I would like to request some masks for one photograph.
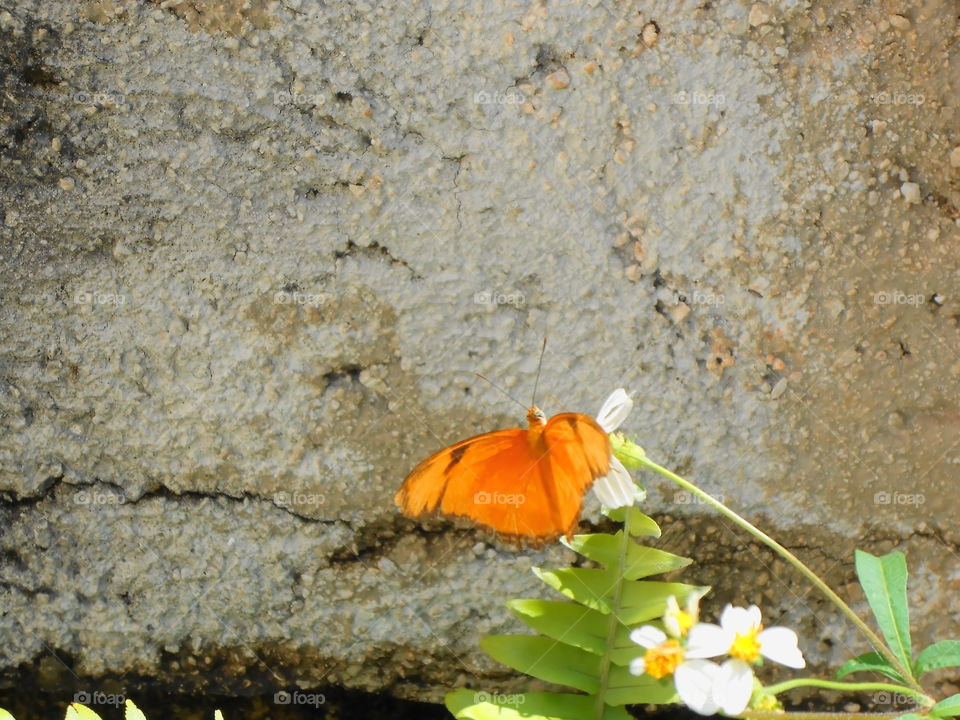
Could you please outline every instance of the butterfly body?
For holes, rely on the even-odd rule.
[[[535,405],[527,413],[528,427],[494,431],[461,441],[432,455],[412,469],[394,499],[408,517],[419,518],[437,514],[469,519],[505,536],[525,539],[533,545],[555,539],[561,535],[571,536],[580,512],[583,494],[597,478],[606,474],[610,467],[611,448],[607,433],[589,416],[576,413],[561,413],[548,419]]]

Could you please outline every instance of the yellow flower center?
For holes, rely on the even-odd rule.
[[[683,659],[683,651],[677,639],[669,639],[657,647],[648,649],[644,657],[644,668],[646,673],[655,678],[659,679],[672,674]]]
[[[756,637],[762,629],[762,625],[758,625],[753,627],[744,634],[737,633],[728,653],[733,657],[741,659],[749,663],[753,663],[759,658],[760,652],[760,644]]]
[[[685,636],[690,629],[695,623],[694,617],[688,612],[681,610],[677,610],[674,614],[679,630],[681,636]]]

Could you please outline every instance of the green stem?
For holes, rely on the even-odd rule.
[[[855,720],[859,719],[866,720],[892,720],[905,714],[904,710],[876,713],[823,712],[783,711],[770,711],[746,710],[739,717],[745,720]]]
[[[880,682],[861,682],[857,683],[823,680],[815,678],[798,678],[764,687],[763,692],[775,695],[800,687],[816,687],[830,690],[849,691],[887,691],[893,693],[908,695],[914,698],[923,706],[931,706],[936,702],[926,694],[902,685]]]
[[[621,456],[621,460],[653,470],[692,493],[772,549],[793,566],[816,587],[861,631],[871,644],[907,682],[916,693],[924,695],[923,689],[913,677],[912,671],[906,668],[880,638],[828,585],[786,548],[704,491],[667,469],[650,460],[642,453],[631,452],[630,442],[617,448],[617,454]]]
[[[596,697],[594,716],[595,720],[602,720],[606,707],[604,701],[606,693],[611,662],[610,653],[615,643],[617,629],[619,622],[620,602],[623,584],[623,574],[629,548],[630,534],[628,525],[630,521],[630,513],[626,513],[618,557],[618,568],[617,581],[614,592],[605,652],[601,662],[600,681],[600,687]]]

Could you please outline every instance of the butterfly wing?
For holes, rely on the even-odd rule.
[[[562,534],[570,534],[579,515],[583,494],[595,479],[608,472],[611,452],[608,436],[591,417],[575,413],[564,413],[553,417],[544,426],[493,432],[465,440],[441,451],[419,464],[408,476],[395,499],[405,514],[414,518],[439,512],[444,515],[468,518],[502,534],[539,541],[552,540]]]

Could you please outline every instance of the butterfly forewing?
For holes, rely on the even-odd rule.
[[[580,512],[583,494],[595,479],[608,472],[611,452],[608,436],[591,417],[575,413],[564,413],[553,417],[546,424],[531,422],[531,428],[496,431],[462,441],[437,453],[418,465],[408,477],[394,499],[407,516],[419,517],[439,511],[443,515],[468,518],[505,535],[544,541],[572,532]]]

